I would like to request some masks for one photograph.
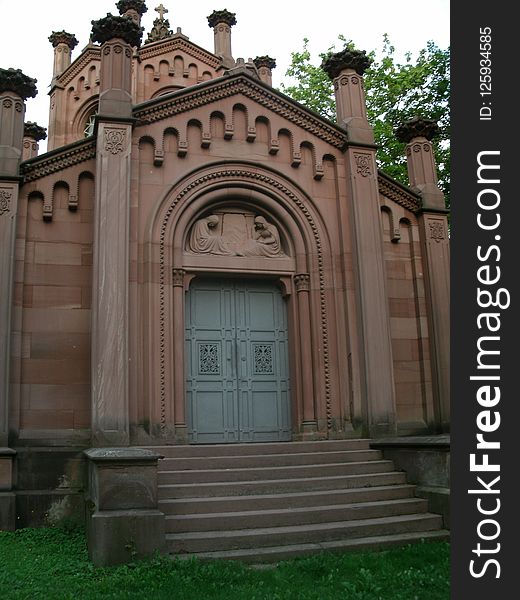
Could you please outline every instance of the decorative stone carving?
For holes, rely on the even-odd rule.
[[[148,10],[147,6],[143,0],[119,0],[116,4],[116,6],[120,14],[120,15],[124,15],[127,11],[133,10],[141,16]]]
[[[14,68],[4,69],[0,68],[0,93],[7,91],[11,91],[21,97],[22,99],[33,98],[37,95],[37,90],[36,86],[37,80],[27,76],[19,69],[12,69]]]
[[[73,50],[79,42],[75,36],[63,30],[58,32],[53,31],[48,39],[51,43],[55,49],[59,44],[66,44],[70,50]]]
[[[237,23],[236,17],[236,13],[232,13],[225,9],[218,11],[213,11],[213,13],[207,17],[209,26],[213,28],[219,24],[224,23],[231,27]]]
[[[401,124],[395,131],[395,135],[400,142],[407,143],[411,142],[414,138],[423,137],[431,141],[439,132],[439,128],[435,120],[429,119],[425,119],[417,116]]]
[[[183,287],[184,285],[184,279],[186,272],[184,269],[178,269],[174,268],[173,270],[172,268],[172,280],[173,286],[178,287]]]
[[[345,48],[343,51],[332,54],[322,62],[321,67],[327,74],[330,79],[334,79],[340,75],[341,71],[348,69],[354,69],[359,75],[363,75],[365,71],[372,63],[372,59],[367,55],[365,51],[356,50],[356,49]]]
[[[294,276],[294,281],[296,288],[297,292],[305,291],[309,291],[310,283],[310,274],[301,273],[303,274],[298,274]]]
[[[106,128],[105,131],[105,150],[109,152],[114,155],[120,153],[124,152],[124,147],[126,140],[126,132],[121,129],[110,129]]]
[[[5,189],[0,189],[0,216],[6,213],[10,212],[10,204],[12,196],[12,191]]]
[[[276,60],[266,55],[260,57],[256,57],[253,61],[257,68],[259,69],[262,67],[264,67],[271,70],[275,68],[276,66]]]
[[[356,163],[356,172],[363,177],[367,177],[372,175],[372,166],[371,155],[367,154],[354,154],[354,158]]]
[[[168,38],[172,36],[173,32],[170,28],[170,24],[168,20],[164,18],[164,14],[169,11],[161,4],[153,10],[159,13],[159,18],[155,19],[153,23],[153,27],[148,36],[146,40],[146,44]]]
[[[107,16],[96,21],[91,21],[92,25],[92,40],[101,44],[115,38],[120,38],[132,46],[140,46],[144,29],[129,17],[115,16],[107,13]]]
[[[230,255],[235,256],[249,257],[253,256],[278,257],[285,256],[281,246],[280,237],[277,227],[269,222],[262,216],[256,216],[251,224],[252,216],[238,213],[225,213],[221,215],[213,214],[195,222],[190,234],[188,242],[188,249],[191,253],[198,254]]]
[[[429,222],[430,238],[437,243],[441,243],[440,242],[445,239],[445,230],[443,222],[439,221]]]
[[[36,141],[40,141],[46,139],[47,135],[46,128],[40,126],[34,122],[28,121],[24,123],[24,137],[28,137]]]

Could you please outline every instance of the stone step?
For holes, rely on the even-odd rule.
[[[251,563],[266,563],[292,559],[292,558],[314,554],[321,552],[344,552],[368,549],[381,549],[389,547],[422,542],[449,540],[451,534],[446,530],[439,530],[435,531],[426,531],[385,535],[378,535],[361,538],[345,539],[313,543],[286,545],[281,546],[207,552],[196,553],[197,558],[205,560],[238,560]],[[178,558],[192,557],[193,554],[178,555]]]
[[[345,521],[303,525],[235,530],[182,533],[167,533],[166,538],[167,549],[171,553],[176,554],[218,551],[300,544],[318,544],[329,541],[407,533],[440,530],[442,525],[442,516],[424,513],[350,521]]]
[[[237,456],[294,453],[328,452],[354,450],[370,450],[370,439],[353,439],[351,440],[329,440],[294,442],[273,442],[234,444],[225,444],[154,446],[143,446],[168,458]]]
[[[229,512],[202,514],[180,515],[173,515],[166,517],[165,529],[167,533],[218,531],[226,531],[267,527],[276,527],[334,522],[341,522],[409,514],[427,513],[428,502],[419,498],[401,499],[338,505],[326,505],[314,507],[310,507],[275,509],[268,509],[253,511]]]
[[[295,493],[264,494],[241,496],[211,497],[192,497],[176,499],[164,499],[159,501],[159,508],[165,515],[183,515],[194,514],[267,510],[287,508],[315,507],[319,506],[401,499],[412,498],[416,486],[405,484],[401,485],[378,486],[353,489],[306,491]]]
[[[347,450],[323,452],[309,452],[274,454],[261,454],[238,456],[166,458],[159,462],[159,471],[197,470],[246,468],[263,467],[290,466],[333,463],[370,461],[382,459],[382,453],[377,450]]]
[[[160,499],[170,499],[196,497],[216,497],[305,492],[310,491],[339,490],[343,489],[364,488],[375,486],[388,486],[396,484],[402,485],[406,483],[406,473],[395,471],[381,473],[368,473],[351,475],[320,477],[307,477],[284,479],[268,479],[261,481],[230,481],[203,483],[178,484],[176,483],[159,485],[158,491]]]
[[[386,460],[376,460],[359,462],[303,465],[276,467],[269,467],[234,469],[218,469],[185,471],[159,471],[158,476],[159,485],[169,484],[247,481],[258,481],[268,479],[308,478],[316,477],[335,476],[388,472],[394,469],[392,461]]]

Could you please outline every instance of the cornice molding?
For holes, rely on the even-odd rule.
[[[384,173],[380,171],[378,173],[378,183],[379,191],[382,195],[408,210],[416,214],[422,209],[422,203],[420,197],[412,191],[403,186]]]
[[[240,75],[219,78],[198,86],[187,88],[163,100],[159,99],[152,104],[148,103],[134,108],[134,116],[142,123],[150,123],[183,113],[208,104],[234,95],[241,94],[285,118],[338,149],[343,150],[347,142],[347,133],[327,122],[303,107],[299,106],[247,76]]]
[[[23,162],[20,168],[24,183],[31,182],[93,158],[96,156],[96,143],[94,139],[87,139],[73,144],[42,155],[28,161]]]
[[[182,50],[195,58],[200,60],[215,69],[221,65],[221,59],[186,39],[185,36],[177,36],[175,35],[170,38],[146,44],[139,49],[139,56],[140,60],[145,60],[166,53],[177,50]]]

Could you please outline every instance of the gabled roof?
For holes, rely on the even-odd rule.
[[[282,93],[254,78],[244,70],[237,73],[230,73],[218,78],[179,90],[140,104],[134,107],[133,115],[142,124],[155,122],[234,95],[241,94],[251,99],[302,128],[335,147],[342,150],[347,143],[347,135],[345,131],[314,112],[306,108]]]
[[[180,33],[177,33],[170,37],[165,39],[143,45],[138,52],[141,61],[163,54],[167,54],[176,50],[180,50],[192,57],[201,61],[216,70],[222,64],[220,58],[190,41],[187,37]]]
[[[66,68],[64,72],[59,75],[56,80],[58,84],[65,86],[72,81],[77,74],[79,74],[84,67],[94,60],[99,62],[101,59],[101,47],[89,44],[75,60]]]

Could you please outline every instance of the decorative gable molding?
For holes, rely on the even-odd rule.
[[[150,123],[171,117],[231,96],[241,94],[283,117],[338,149],[343,150],[347,142],[347,134],[343,131],[277,93],[270,90],[246,76],[241,75],[230,78],[225,77],[181,91],[177,94],[167,99],[159,99],[152,104],[147,103],[134,109],[134,116],[142,123]]]
[[[60,171],[66,168],[71,167],[87,160],[95,158],[96,154],[96,143],[94,139],[90,139],[61,148],[21,164],[21,173],[24,179],[24,183],[30,182]]]
[[[178,35],[178,37],[174,36],[161,41],[144,45],[139,51],[139,57],[141,61],[147,60],[156,56],[169,53],[175,51],[180,50],[193,57],[216,69],[221,65],[221,60],[213,54],[188,41],[185,36]]]
[[[416,213],[421,209],[422,205],[420,197],[411,190],[400,184],[384,173],[379,170],[378,177],[378,183],[379,191],[382,195],[406,209]]]
[[[94,46],[88,46],[76,60],[57,78],[57,82],[59,85],[66,86],[88,65],[93,62],[101,62],[101,51],[100,47]]]

